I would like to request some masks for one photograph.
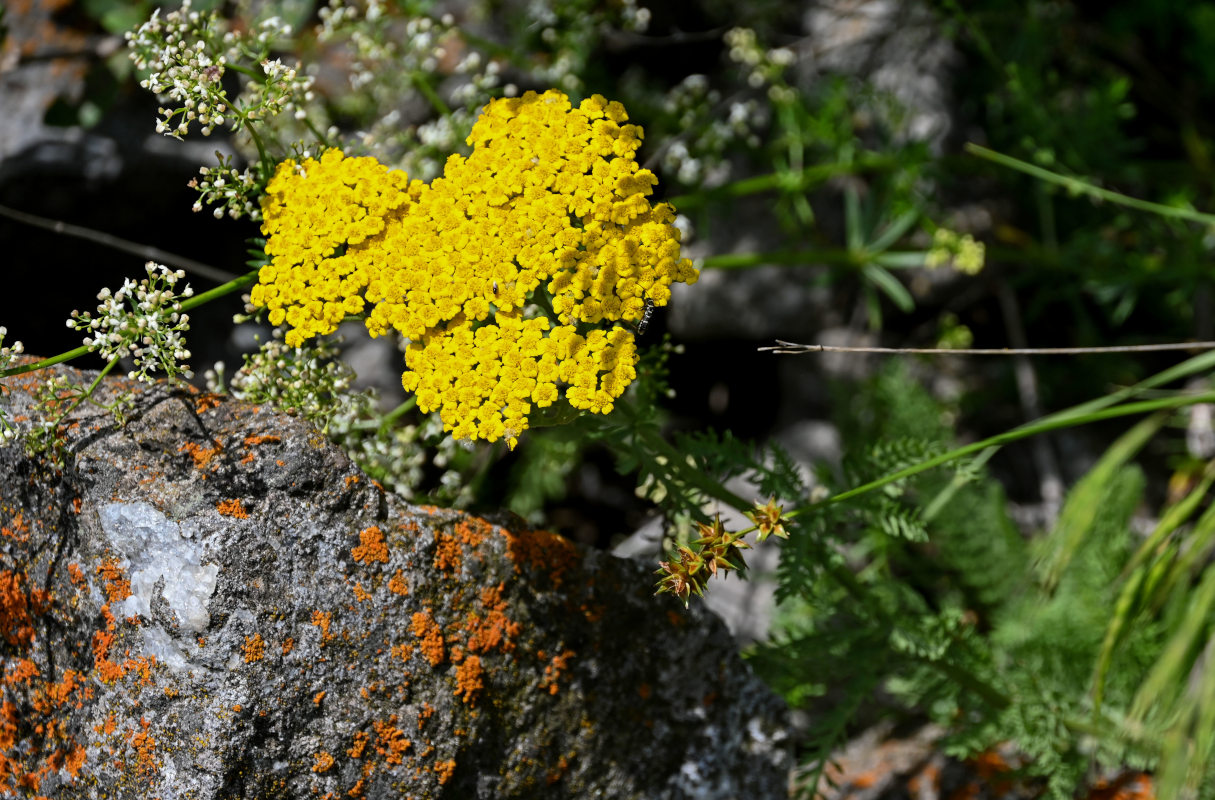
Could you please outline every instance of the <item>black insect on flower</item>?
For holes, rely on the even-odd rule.
[[[645,304],[643,315],[636,327],[637,336],[644,335],[650,322],[654,308],[654,304],[652,300],[647,298]]]

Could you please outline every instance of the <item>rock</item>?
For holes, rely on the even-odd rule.
[[[651,566],[576,547],[558,535],[436,508],[411,506],[380,489],[308,424],[270,409],[206,394],[106,380],[96,398],[106,404],[123,390],[135,392],[125,428],[103,409],[83,404],[64,431],[70,455],[62,472],[11,444],[0,451],[0,794],[62,798],[579,798],[772,798],[788,796],[787,711],[740,660],[722,624],[704,609],[654,597]],[[37,374],[8,379],[0,404],[28,430]],[[94,376],[65,369],[61,373],[87,383]]]

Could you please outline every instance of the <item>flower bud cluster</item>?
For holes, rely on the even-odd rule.
[[[4,341],[7,334],[7,329],[0,325],[0,372],[9,368],[16,356],[24,354],[24,347],[22,341],[16,341],[9,345],[4,345]],[[4,409],[0,407],[0,442],[6,443],[14,438],[16,433],[5,413]],[[0,393],[6,390],[0,387]]]
[[[793,51],[787,48],[765,49],[759,42],[754,30],[747,28],[734,28],[726,32],[724,39],[727,46],[729,58],[749,70],[746,77],[747,83],[753,88],[758,89],[769,84],[776,84],[778,88],[783,81],[784,73],[797,59]]]
[[[190,357],[183,335],[189,328],[189,315],[183,312],[181,300],[193,296],[193,291],[188,284],[178,293],[175,286],[185,275],[184,270],[172,271],[149,260],[146,265],[147,277],[137,282],[126,278],[122,287],[113,293],[106,287],[97,296],[101,302],[96,316],[86,312],[73,311],[67,327],[87,334],[83,341],[86,346],[108,360],[118,357],[132,357],[135,365],[127,377],[143,382],[152,382],[149,372],[159,369],[171,378],[193,376],[189,366],[181,363]]]
[[[216,205],[212,212],[217,220],[226,214],[233,219],[245,217],[259,221],[262,215],[257,197],[261,190],[260,183],[248,167],[239,173],[231,164],[232,158],[217,151],[218,167],[200,167],[201,180],[195,178],[188,183],[189,187],[199,192],[200,196],[191,209],[199,213],[205,205]]]
[[[159,109],[158,132],[181,139],[196,122],[205,136],[225,127],[237,132],[249,121],[290,111],[300,113],[298,103],[309,98],[312,79],[267,58],[275,40],[292,35],[291,26],[274,16],[250,31],[234,31],[216,11],[203,12],[192,8],[190,0],[183,0],[182,7],[161,16],[159,7],[138,30],[126,34],[130,57],[138,70],[148,73],[140,85],[156,94],[164,106]],[[263,73],[265,78],[251,80],[252,91],[234,103],[223,83],[229,69],[247,74]]]
[[[935,269],[947,264],[959,271],[969,275],[977,275],[985,266],[985,245],[969,234],[961,234],[945,228],[938,228],[934,233],[932,247],[926,254],[924,264],[928,269]]]
[[[657,593],[671,593],[687,605],[691,595],[702,596],[709,579],[717,574],[719,568],[724,573],[747,568],[740,551],[751,546],[742,540],[743,532],[731,532],[725,529],[718,514],[711,525],[698,523],[700,538],[688,545],[680,545],[675,552],[669,555],[668,560],[659,562],[660,568],[655,572],[662,576],[658,582]]]

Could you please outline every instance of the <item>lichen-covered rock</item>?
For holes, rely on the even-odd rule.
[[[309,425],[262,407],[155,387],[138,394],[125,428],[104,411],[85,404],[65,431],[72,455],[61,472],[9,445],[0,451],[0,795],[58,798],[631,798],[772,798],[785,796],[788,762],[784,707],[742,664],[717,619],[652,596],[652,578],[644,565],[577,548],[557,535],[433,508],[410,506],[383,492]],[[30,426],[32,375],[7,380],[3,404],[22,426]],[[102,400],[121,384],[105,383]]]

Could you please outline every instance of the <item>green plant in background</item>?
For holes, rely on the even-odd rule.
[[[103,297],[98,316],[72,314],[85,346],[42,362],[15,364],[21,343],[0,349],[0,376],[19,375],[96,350],[108,363],[92,386],[43,385],[46,416],[24,443],[64,464],[63,421],[129,353],[141,378],[150,366],[185,376],[187,311],[252,286],[242,322],[264,318],[279,330],[231,376],[218,364],[207,375],[209,387],[310,418],[372,475],[405,496],[472,503],[502,447],[520,446],[508,506],[536,520],[590,446],[607,449],[664,515],[670,554],[660,563],[655,587],[687,604],[717,575],[746,573],[745,552],[756,539],[781,539],[777,635],[751,653],[755,668],[813,721],[800,748],[810,793],[836,749],[875,715],[943,724],[948,752],[963,757],[1011,741],[1053,797],[1073,795],[1105,768],[1153,768],[1161,797],[1207,796],[1215,732],[1215,671],[1208,668],[1215,615],[1213,472],[1208,469],[1166,507],[1146,539],[1133,532],[1130,518],[1149,496],[1134,457],[1164,439],[1176,410],[1215,400],[1215,392],[1166,390],[1172,382],[1209,375],[1215,357],[1204,355],[1095,400],[958,448],[952,424],[960,412],[927,395],[904,368],[887,369],[840,403],[839,424],[850,451],[838,473],[823,467],[812,484],[780,447],[747,443],[727,432],[664,434],[665,363],[676,347],[637,348],[641,322],[696,272],[679,256],[680,229],[705,225],[731,204],[764,198],[782,239],[772,252],[710,255],[700,269],[743,269],[764,264],[823,265],[818,278],[855,297],[873,331],[919,303],[907,269],[950,267],[966,282],[990,260],[1019,267],[1001,281],[1043,288],[1027,318],[1073,307],[1080,343],[1130,319],[1152,287],[1173,286],[1163,302],[1178,337],[1195,320],[1186,304],[1208,283],[1212,217],[1193,209],[1212,196],[1176,170],[1135,159],[1133,83],[1119,59],[1059,55],[1074,21],[1066,4],[1040,3],[999,43],[984,32],[1009,20],[1000,4],[944,5],[940,16],[990,67],[977,75],[991,149],[972,146],[962,161],[896,135],[901,110],[887,95],[856,79],[796,80],[797,45],[769,46],[771,7],[720,33],[726,69],[661,85],[642,70],[627,70],[615,94],[647,125],[649,161],[634,161],[642,134],[592,91],[607,81],[593,56],[595,41],[643,32],[652,16],[634,3],[534,2],[536,26],[508,14],[495,41],[471,12],[459,20],[424,2],[330,1],[310,21],[311,3],[202,4],[130,17],[131,4],[90,3],[111,31],[129,30],[130,55],[146,88],[162,96],[157,127],[167,135],[230,133],[239,153],[201,171],[196,209],[263,222],[248,273],[204,294],[175,289],[178,274],[150,267],[148,282]],[[1029,540],[1011,522],[1002,490],[985,468],[1002,445],[1055,430],[1140,416],[1076,485],[1051,529]],[[371,333],[401,335],[408,401],[386,412],[373,392],[352,392],[353,372],[341,362],[337,326],[362,314]],[[1007,184],[1034,220],[998,226],[990,243],[950,214],[948,193],[973,182],[979,158],[1004,168],[983,179]],[[944,345],[966,346],[974,336],[955,309],[932,326]],[[1195,119],[1181,120],[1180,131],[1196,174],[1209,176]],[[1204,3],[1169,13],[1195,22],[1195,47],[1210,37]],[[682,193],[651,207],[654,169]],[[1083,174],[1100,174],[1154,203],[1108,189]],[[820,225],[822,208],[838,209],[839,231]],[[725,508],[746,516],[745,528],[722,522]],[[0,407],[0,436],[16,436]]]

